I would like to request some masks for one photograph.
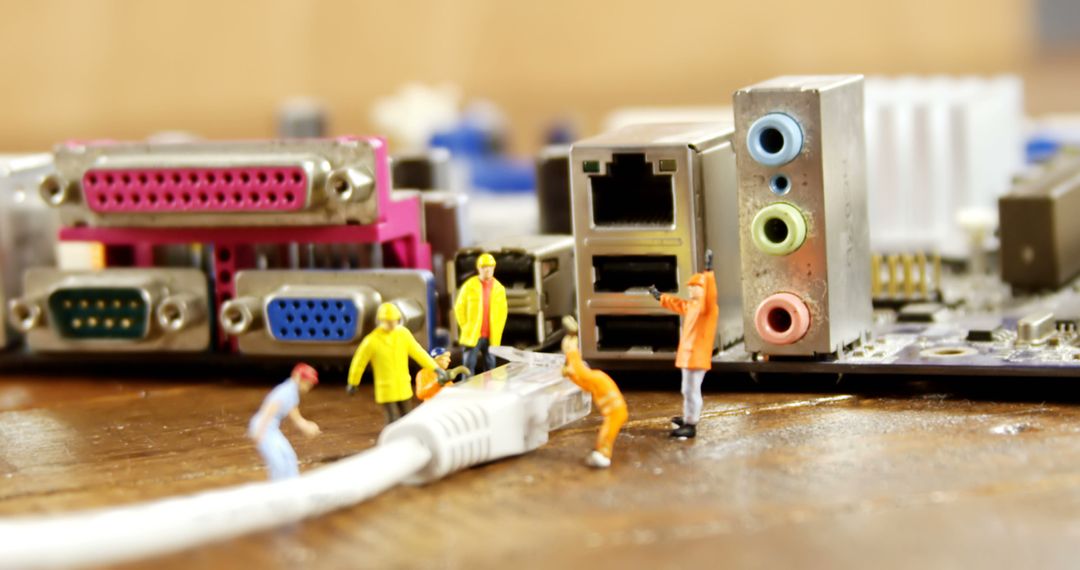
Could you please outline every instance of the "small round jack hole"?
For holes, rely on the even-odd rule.
[[[53,174],[45,177],[39,182],[39,193],[42,199],[49,205],[53,207],[57,207],[67,202],[70,198],[70,194],[69,185],[62,180],[58,175]]]
[[[755,310],[754,324],[756,332],[764,342],[776,345],[785,345],[795,343],[804,337],[809,329],[811,320],[809,309],[805,302],[798,296],[787,292],[782,292],[771,295],[762,301]]]
[[[781,174],[777,174],[771,178],[769,183],[770,189],[774,194],[782,196],[788,193],[791,188],[791,183],[789,178],[785,175]]]
[[[41,309],[37,303],[20,299],[14,299],[8,303],[9,319],[12,326],[17,330],[23,333],[28,332],[40,324],[42,314]]]
[[[749,154],[753,160],[765,166],[776,167],[783,165],[791,161],[800,154],[803,146],[803,135],[802,128],[796,120],[787,114],[779,112],[773,112],[762,116],[755,120],[748,129],[746,143]]]
[[[361,171],[351,168],[343,168],[331,172],[327,178],[326,183],[327,192],[331,198],[340,202],[362,202],[368,199],[374,192],[374,179]]]

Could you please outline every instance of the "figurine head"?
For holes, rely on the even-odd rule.
[[[294,366],[290,377],[298,384],[300,393],[307,393],[319,383],[317,371],[312,367],[305,363],[299,363]]]
[[[562,325],[565,331],[565,335],[561,342],[561,349],[564,354],[572,350],[578,350],[578,334],[579,328],[576,320],[573,316],[567,315],[562,318]]]
[[[483,253],[478,257],[476,266],[478,271],[478,276],[481,281],[487,281],[493,278],[496,265],[494,257],[488,253]]]
[[[445,348],[437,347],[430,351],[430,354],[438,366],[444,370],[448,368],[451,362],[451,354]]]
[[[687,286],[689,297],[694,300],[700,300],[704,298],[706,281],[705,283],[705,275],[700,273],[692,276],[690,280],[688,281]]]
[[[386,331],[391,331],[395,329],[401,321],[402,317],[401,313],[398,307],[391,303],[382,303],[377,310],[376,316],[377,326]]]

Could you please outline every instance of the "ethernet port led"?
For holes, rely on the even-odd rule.
[[[673,255],[597,255],[592,258],[594,292],[600,293],[622,293],[633,290],[644,290],[654,285],[662,292],[674,293],[678,291],[678,272],[677,257]]]
[[[606,174],[594,174],[590,176],[593,225],[597,227],[672,227],[675,221],[675,200],[672,174],[654,174],[652,165],[641,153],[614,153],[612,162],[608,163]]]
[[[654,352],[673,352],[678,348],[680,319],[676,316],[626,315],[596,315],[597,337],[597,346],[600,351],[650,350]]]

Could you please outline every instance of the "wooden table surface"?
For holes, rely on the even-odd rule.
[[[1069,389],[1034,394],[1025,380],[1013,380],[992,391],[956,389],[957,384],[847,382],[721,392],[736,383],[709,377],[704,416],[697,440],[670,441],[667,419],[682,405],[674,377],[640,390],[626,390],[631,418],[617,444],[614,467],[596,472],[580,464],[595,437],[597,415],[552,435],[551,443],[530,455],[476,468],[424,487],[394,489],[367,503],[285,528],[131,565],[124,568],[393,568],[561,567],[606,568],[814,567],[827,568],[1076,567],[1080,562],[1080,412]],[[227,378],[121,378],[0,376],[0,515],[54,512],[121,504],[257,480],[264,476],[258,456],[244,436],[246,423],[271,384]],[[305,470],[372,446],[382,422],[368,387],[349,399],[340,383],[328,379],[302,402],[303,413],[321,425],[324,434],[308,440],[287,426]]]

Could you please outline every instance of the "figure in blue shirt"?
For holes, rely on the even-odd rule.
[[[263,402],[259,410],[250,420],[248,435],[254,442],[267,467],[269,479],[276,480],[299,476],[299,471],[297,457],[292,447],[280,430],[281,423],[287,415],[297,428],[307,436],[319,435],[320,430],[316,423],[306,419],[300,413],[298,407],[301,395],[305,394],[318,384],[317,371],[303,362],[295,366],[289,378],[273,389]]]

